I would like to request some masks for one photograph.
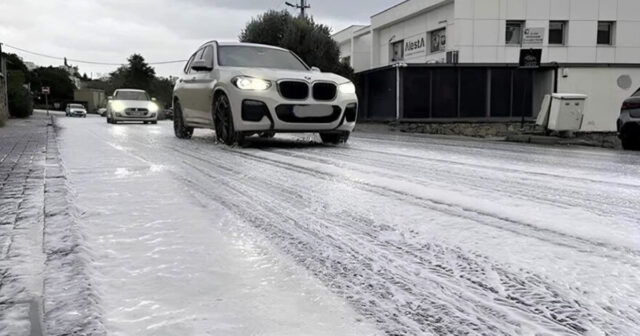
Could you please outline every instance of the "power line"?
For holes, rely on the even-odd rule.
[[[63,60],[66,58],[64,57],[54,56],[37,52],[32,51],[17,47],[4,43],[3,46],[4,46],[30,54],[38,56],[52,59]],[[124,64],[127,62],[117,63],[101,62],[93,61],[89,61],[74,59],[67,59],[67,61],[77,63],[89,64],[96,65],[102,65],[119,66]],[[148,62],[147,64],[152,65],[157,65],[177,63],[183,63],[187,60],[176,60],[174,61]]]

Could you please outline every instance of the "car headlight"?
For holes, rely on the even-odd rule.
[[[339,85],[339,89],[341,93],[346,94],[354,94],[356,91],[355,85],[351,82],[349,82]]]
[[[154,103],[150,103],[148,108],[150,112],[154,113],[158,112],[158,105]]]
[[[260,91],[268,90],[271,86],[271,82],[267,80],[245,76],[239,76],[232,79],[232,83],[239,89],[243,90]]]
[[[125,106],[122,102],[116,101],[112,103],[112,107],[113,111],[118,112],[123,112],[125,108]]]

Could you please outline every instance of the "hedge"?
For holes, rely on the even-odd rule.
[[[25,118],[30,116],[33,112],[33,103],[31,95],[28,89],[21,87],[16,87],[8,89],[8,102],[9,112],[11,116],[19,118]]]

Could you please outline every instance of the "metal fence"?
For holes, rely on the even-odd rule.
[[[524,70],[512,65],[476,65],[411,64],[411,65],[392,66],[376,69],[358,74],[357,82],[361,104],[359,119],[376,121],[391,120],[400,120],[451,121],[480,120],[493,121],[526,118],[531,119],[537,110],[544,95],[552,92],[554,85],[554,67],[545,67],[534,70]]]

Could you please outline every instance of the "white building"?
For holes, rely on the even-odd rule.
[[[613,131],[622,101],[640,87],[640,0],[408,0],[372,16],[370,26],[353,26],[333,35],[339,45],[343,58],[347,58],[357,72],[383,68],[398,62],[412,64],[446,63],[462,65],[487,65],[487,67],[517,64],[522,46],[523,33],[526,28],[545,28],[542,43],[542,61],[547,67],[546,72],[536,72],[533,76],[532,110],[535,117],[542,97],[549,87],[559,92],[583,93],[589,96],[582,128],[589,131]],[[490,104],[485,114],[491,118]],[[552,75],[549,69],[557,70],[557,74]]]

